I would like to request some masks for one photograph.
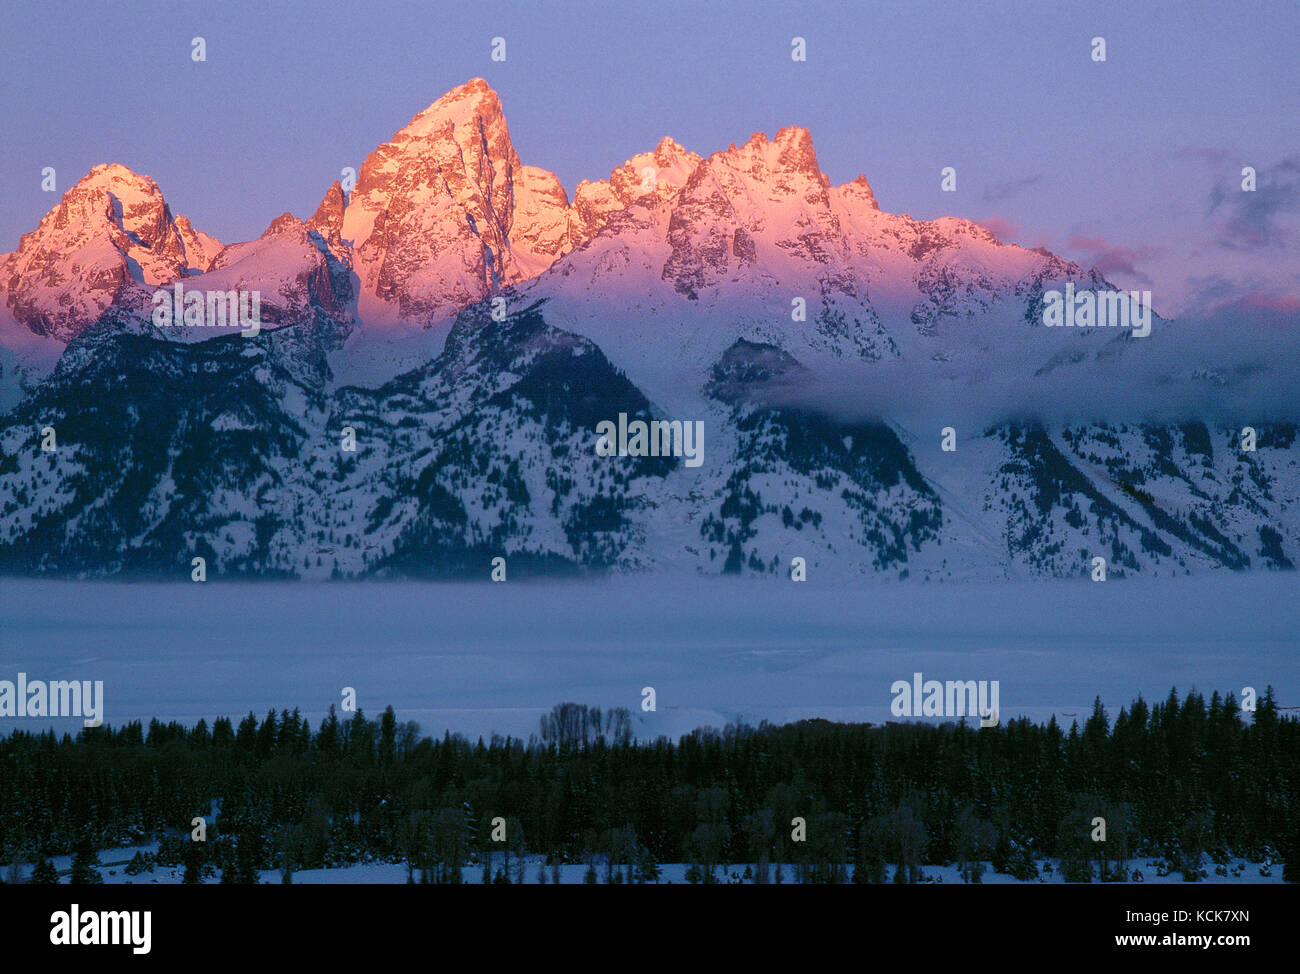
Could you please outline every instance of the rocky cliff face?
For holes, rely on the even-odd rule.
[[[523,165],[514,149],[497,94],[479,78],[441,97],[365,160],[346,208],[341,235],[351,244],[360,285],[362,316],[378,325],[396,323],[422,327],[453,317],[462,308],[538,272],[569,248],[566,194],[551,173]]]
[[[178,277],[208,268],[220,244],[208,235],[197,233],[186,218],[174,219],[155,181],[119,165],[97,166],[68,191],[34,231],[23,236],[16,251],[9,255],[0,269],[3,299],[13,317],[34,333],[64,341],[72,339],[133,287],[164,284]]]
[[[1236,426],[1194,414],[1158,423],[1133,415],[1079,422],[1012,420],[986,389],[1031,376],[1049,398],[1089,381],[1120,390],[1169,325],[1160,319],[1143,342],[1113,329],[1043,329],[1043,292],[1059,287],[1109,288],[1102,276],[1048,253],[1004,244],[975,223],[950,217],[926,222],[882,210],[864,176],[836,187],[821,173],[809,132],[793,126],[701,158],[668,138],[568,197],[552,173],[519,162],[496,93],[477,79],[442,97],[368,157],[350,195],[335,182],[308,221],[283,213],[258,239],[223,247],[171,214],[156,184],[119,166],[97,167],[4,259],[0,287],[0,505],[0,569],[20,573],[176,575],[201,555],[215,574],[252,576],[481,575],[498,554],[522,572],[666,570],[785,573],[797,556],[814,572],[921,578],[1087,574],[1097,556],[1117,575],[1294,568],[1300,539],[1300,452],[1293,425],[1254,415]],[[186,289],[261,292],[263,330],[256,337],[150,323],[150,294],[179,280]],[[703,424],[703,459],[598,455],[595,426],[620,417]],[[941,426],[960,431],[956,451],[940,449]],[[1242,450],[1240,425],[1257,427],[1257,449]],[[44,427],[57,430],[57,450],[40,449]],[[369,381],[343,384],[364,358]]]

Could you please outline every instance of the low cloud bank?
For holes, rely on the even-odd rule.
[[[1104,328],[1085,332],[1031,327],[1022,323],[979,336],[979,343],[962,342],[952,324],[954,353],[945,360],[845,364],[815,369],[801,376],[773,379],[751,394],[764,404],[809,409],[845,422],[890,421],[987,426],[1008,421],[1062,423],[1202,422],[1234,426],[1300,421],[1300,310],[1285,303],[1243,300],[1208,313],[1154,322],[1150,336],[1140,339]]]

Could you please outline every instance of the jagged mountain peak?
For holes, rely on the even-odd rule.
[[[511,140],[498,95],[481,79],[473,79],[438,99],[365,160],[344,211],[341,238],[350,244],[361,285],[359,304],[363,320],[382,329],[395,325],[423,328],[452,318],[461,308],[540,272],[570,247],[567,196],[551,172],[522,164]]]
[[[416,115],[403,131],[412,129],[418,126],[435,127],[448,120],[460,123],[475,115],[490,117],[503,117],[499,95],[484,78],[477,77],[449,90]]]
[[[36,231],[23,237],[17,252],[29,249],[32,243],[55,243],[79,232],[92,235],[107,234],[112,244],[121,252],[141,251],[146,259],[140,262],[138,277],[150,283],[160,283],[171,269],[167,263],[179,247],[179,240],[172,240],[176,228],[162,191],[151,177],[137,173],[123,165],[114,163],[95,166],[64,194],[59,204],[48,213]]]
[[[434,102],[366,159],[351,195],[333,182],[308,221],[282,213],[258,239],[224,247],[172,214],[155,182],[122,166],[96,166],[0,264],[4,299],[25,342],[59,347],[58,369],[27,373],[0,435],[0,570],[46,573],[186,572],[196,553],[223,575],[478,574],[500,552],[516,571],[688,566],[701,572],[785,572],[796,551],[816,571],[944,578],[1009,573],[1080,575],[1099,552],[1117,573],[1292,567],[1299,540],[1295,427],[1260,423],[1258,451],[1240,450],[1235,429],[1124,423],[1090,426],[979,425],[958,407],[993,377],[1030,374],[1067,389],[1084,370],[1087,341],[1101,375],[1123,377],[1115,331],[1047,332],[1040,318],[1043,291],[1066,279],[1099,289],[1105,280],[1049,253],[1001,243],[980,225],[954,217],[922,220],[882,211],[865,176],[831,187],[806,129],[790,125],[702,158],[668,137],[568,197],[554,173],[519,161],[496,92],[476,78]],[[259,293],[259,330],[243,338],[205,322],[165,329],[149,323],[150,291],[172,274],[190,291]],[[626,415],[699,430],[697,461],[598,454],[596,424]],[[962,450],[944,452],[934,423],[908,417],[913,400],[950,392]],[[436,330],[399,344],[382,331],[389,320],[419,328],[451,322],[444,347]],[[32,437],[46,422],[58,427],[59,453],[47,457]],[[353,425],[359,451],[339,451],[338,431]],[[505,294],[506,318],[483,299]]]
[[[483,167],[517,169],[521,164],[512,142],[499,96],[482,78],[475,78],[445,94],[419,113],[376,153],[387,147],[395,147],[397,156],[428,155],[445,167],[456,168],[458,162],[477,170],[474,175],[481,181],[491,182],[492,174],[484,171]],[[363,194],[367,189],[364,169],[355,191]]]
[[[111,191],[118,195],[134,199],[141,197],[162,197],[161,191],[153,178],[145,174],[138,173],[122,163],[102,163],[92,167],[64,195],[65,200],[70,196],[78,196],[79,192],[99,188]]]
[[[633,210],[658,210],[677,195],[701,164],[702,157],[686,149],[669,136],[664,136],[653,151],[636,154],[612,171],[608,179],[580,182],[575,193],[570,219],[570,236],[575,247],[591,239],[615,222],[621,226],[654,223],[654,215]]]
[[[656,160],[662,165],[667,165],[672,161],[692,154],[670,136],[664,135],[656,146],[655,153]]]
[[[320,232],[325,239],[333,245],[338,243],[342,228],[346,201],[340,182],[336,179],[331,185],[312,216],[306,222],[307,228]]]
[[[343,334],[356,326],[385,346],[410,331],[429,331],[430,349],[462,309],[520,285],[541,283],[540,294],[588,292],[594,318],[604,320],[600,295],[636,296],[630,307],[676,314],[683,299],[712,317],[708,328],[683,321],[691,348],[709,348],[701,369],[737,337],[781,344],[785,334],[833,357],[893,358],[906,346],[909,332],[933,339],[952,323],[1005,302],[1021,321],[1045,279],[1082,274],[1070,263],[1003,244],[975,223],[950,217],[926,222],[882,211],[864,175],[835,187],[822,172],[809,129],[791,124],[702,158],[669,136],[615,168],[607,179],[579,183],[571,201],[553,172],[520,162],[496,90],[476,77],[438,98],[366,158],[350,194],[334,181],[307,222],[282,213],[258,240],[226,247],[171,214],[155,182],[120,165],[97,166],[71,192],[63,223],[90,222],[103,230],[103,259],[81,260],[81,241],[44,223],[47,256],[64,267],[42,279],[29,258],[29,239],[3,263],[7,302],[28,330],[66,340],[115,303],[138,305],[141,289],[202,272],[224,271],[209,280],[261,291],[266,307],[281,307],[280,324],[325,313]],[[809,300],[809,328],[784,325],[794,295]],[[951,356],[956,333],[941,349],[918,349],[919,354]]]
[[[223,248],[223,244],[216,238],[195,228],[187,216],[177,216],[175,221],[177,229],[184,243],[187,260],[192,270],[205,271],[210,268],[216,257]]]
[[[700,180],[710,177],[728,179],[723,173],[732,172],[751,184],[761,183],[788,192],[811,194],[819,206],[824,204],[823,192],[831,186],[826,176],[821,172],[810,132],[805,128],[797,126],[782,127],[770,141],[764,132],[757,132],[741,146],[731,145],[707,158],[699,175]]]
[[[864,174],[860,173],[856,178],[848,183],[835,187],[844,199],[851,201],[855,204],[879,211],[880,207],[875,195]]]
[[[778,150],[777,163],[783,171],[798,171],[815,175],[825,180],[820,170],[811,134],[808,129],[800,126],[789,126],[779,129],[772,141],[772,145]]]
[[[198,233],[186,218],[175,219],[157,182],[119,163],[96,165],[71,187],[31,232],[22,236],[18,248],[6,258],[0,276],[3,299],[14,319],[36,334],[66,341],[78,335],[129,289],[163,285],[178,277],[206,269],[222,245],[209,235]]]
[[[287,210],[273,220],[258,239],[262,239],[295,230],[304,223]]]

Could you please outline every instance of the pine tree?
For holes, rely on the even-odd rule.
[[[82,839],[78,844],[71,869],[70,884],[75,885],[102,884],[103,880],[102,876],[95,867],[98,863],[98,857],[93,845],[89,840]]]
[[[235,736],[232,724],[228,717],[218,717],[213,724],[212,743],[214,747],[228,747],[235,743]]]
[[[255,715],[251,710],[246,717],[240,722],[236,736],[236,745],[242,750],[248,753],[256,753],[258,723]]]
[[[1279,845],[1279,853],[1284,859],[1283,879],[1286,883],[1293,884],[1300,883],[1300,829],[1293,826],[1287,830]]]
[[[331,704],[326,718],[322,720],[321,726],[316,738],[316,747],[324,755],[328,757],[336,757],[339,749],[339,721],[333,704]]]
[[[1090,796],[1077,796],[1070,812],[1063,817],[1058,826],[1056,840],[1056,849],[1063,878],[1067,883],[1090,883],[1092,879],[1092,860],[1094,853],[1091,837],[1093,813],[1099,804],[1098,800]]]
[[[202,843],[187,839],[183,856],[184,868],[183,884],[200,884],[202,880],[203,865],[205,854]]]
[[[860,829],[853,880],[855,884],[883,884],[886,879],[886,840],[889,826],[884,819],[877,817],[869,821]]]
[[[637,862],[638,882],[643,883],[653,883],[658,884],[662,874],[661,868],[650,849],[646,847],[641,847]]]
[[[271,709],[258,731],[256,737],[256,752],[259,759],[263,762],[274,753],[280,733],[276,709]]]
[[[30,884],[51,885],[59,883],[57,872],[51,862],[46,857],[42,857],[37,860],[29,879]]]
[[[992,856],[991,863],[994,873],[1009,873],[1009,866],[1012,850],[1011,839],[1006,829],[999,831]]]
[[[387,766],[392,763],[396,755],[397,724],[393,707],[388,705],[382,715],[380,721],[380,735],[378,756],[381,766]]]
[[[258,884],[256,853],[252,834],[246,831],[239,834],[233,854],[228,860],[221,879],[221,884]]]

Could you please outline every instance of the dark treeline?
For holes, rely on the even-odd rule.
[[[1082,728],[1014,721],[993,729],[951,724],[848,725],[819,720],[698,730],[677,741],[633,742],[629,713],[565,704],[555,708],[532,739],[428,739],[388,709],[377,720],[331,713],[314,732],[296,711],[186,727],[176,724],[85,729],[76,737],[16,732],[0,741],[0,862],[37,862],[37,878],[52,880],[49,856],[76,852],[72,881],[95,881],[98,850],[159,841],[156,863],[186,866],[187,880],[254,881],[256,869],[318,868],[374,860],[406,862],[412,881],[457,882],[468,864],[499,882],[520,881],[524,852],[546,854],[548,863],[586,862],[588,881],[654,881],[661,862],[689,862],[691,881],[715,882],[722,866],[742,867],[754,881],[843,881],[874,882],[917,882],[928,864],[958,864],[968,881],[978,881],[984,865],[1031,880],[1049,858],[1071,880],[1134,878],[1135,859],[1150,858],[1194,881],[1234,856],[1287,861],[1294,882],[1300,826],[1300,721],[1279,715],[1271,690],[1244,716],[1231,694],[1134,702],[1111,721],[1099,700]],[[189,841],[197,816],[205,818],[205,841]],[[138,857],[126,871],[150,867],[149,857]]]

